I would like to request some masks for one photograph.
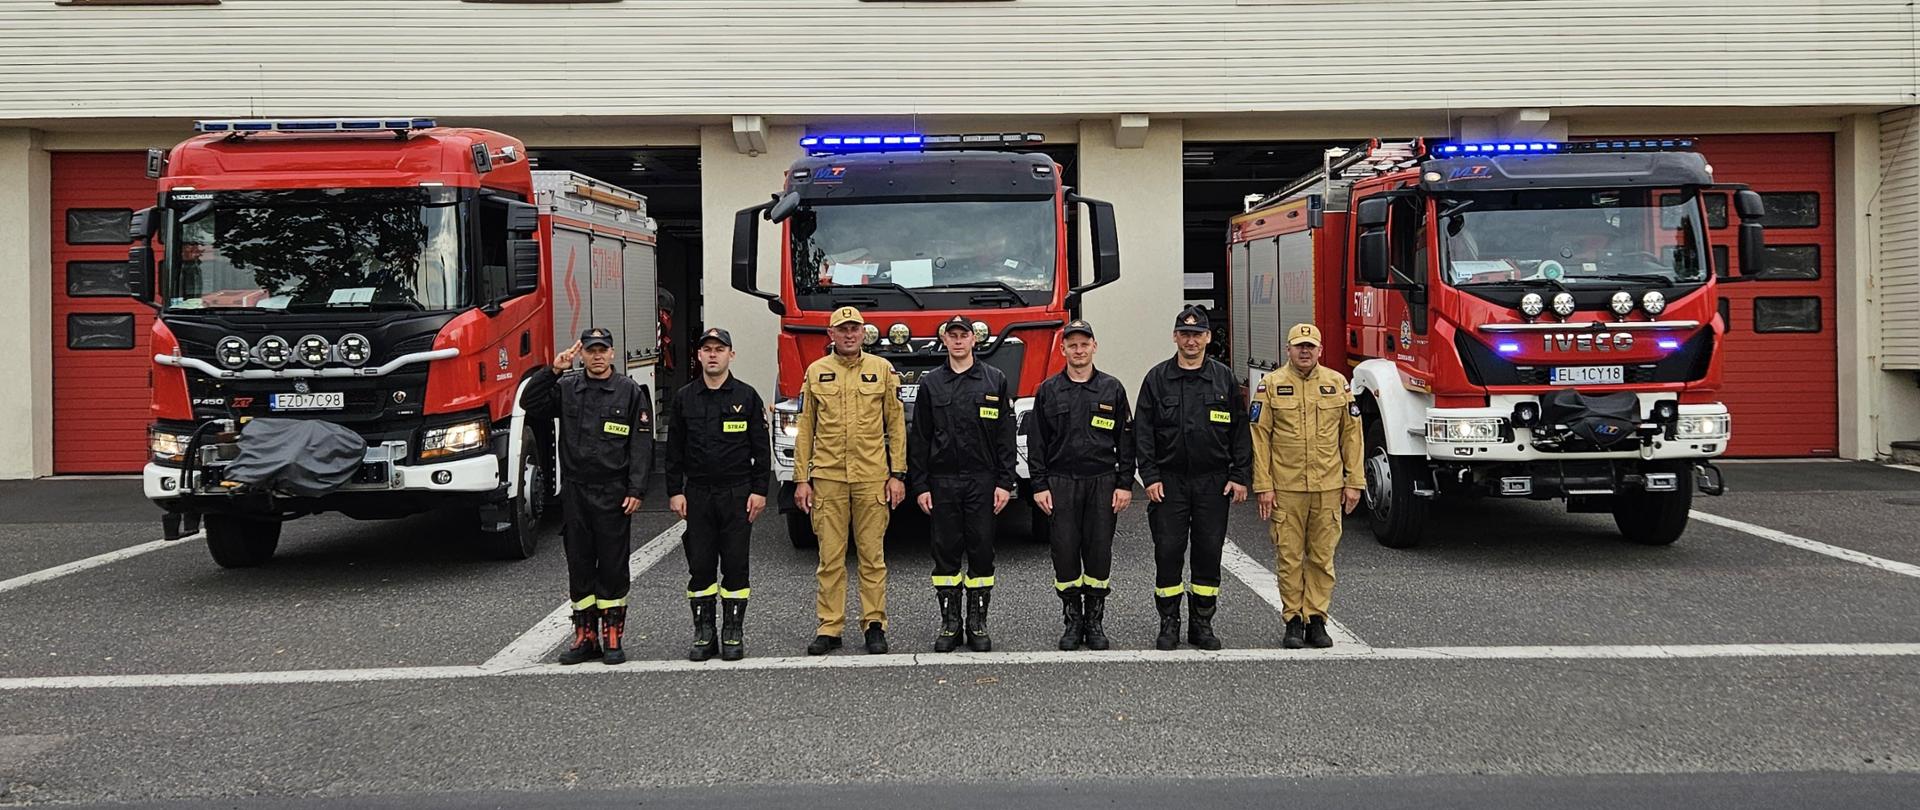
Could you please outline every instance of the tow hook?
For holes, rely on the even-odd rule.
[[[1721,471],[1715,464],[1702,462],[1693,465],[1693,472],[1697,491],[1710,496],[1719,496],[1725,493],[1724,479]]]

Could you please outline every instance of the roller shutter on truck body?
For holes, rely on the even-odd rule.
[[[553,212],[551,281],[554,299],[554,336],[556,348],[570,347],[585,328],[602,326],[613,332],[618,367],[658,397],[653,374],[658,355],[656,237],[641,196],[573,172],[533,172],[539,202]]]
[[[127,152],[99,153],[62,152],[52,155],[51,229],[54,434],[54,471],[61,474],[137,473],[146,461],[151,392],[150,332],[155,314],[150,307],[126,297],[126,261],[129,247],[128,230],[131,212],[154,204],[154,182],[145,176],[145,154]]]
[[[1230,365],[1236,378],[1244,382],[1249,364],[1249,312],[1247,299],[1250,246],[1243,242],[1229,244],[1229,282],[1227,310],[1230,323]]]

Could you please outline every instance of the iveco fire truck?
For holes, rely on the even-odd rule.
[[[801,141],[811,154],[789,166],[782,191],[766,203],[737,212],[734,229],[733,282],[736,289],[764,299],[781,321],[773,454],[790,536],[796,547],[815,543],[807,517],[792,506],[793,453],[802,373],[810,362],[830,351],[826,315],[840,306],[857,306],[867,320],[866,350],[890,360],[902,378],[901,399],[912,405],[919,376],[945,361],[938,326],[958,312],[972,319],[979,360],[1003,371],[1016,391],[1016,415],[1024,420],[1039,382],[1063,367],[1057,332],[1078,308],[1081,294],[1116,280],[1120,274],[1112,205],[1075,194],[1063,185],[1060,166],[1044,154],[979,149],[1039,144],[1041,136],[1024,133],[983,135],[810,135]],[[1071,276],[1068,216],[1074,205],[1084,205],[1093,248],[1092,279],[1081,285]],[[756,266],[759,219],[780,225],[781,274],[774,292],[759,289]],[[1026,492],[1025,450],[1022,444],[1018,471]],[[1044,517],[1032,509],[1034,526],[1044,526]]]
[[[149,175],[158,179],[158,203],[135,216],[128,292],[155,308],[151,459],[144,472],[146,495],[164,508],[166,537],[190,535],[203,520],[210,552],[222,567],[250,566],[271,558],[284,520],[332,510],[360,519],[387,519],[447,506],[475,514],[481,538],[502,557],[523,559],[536,551],[538,518],[555,484],[552,423],[538,424],[517,407],[523,380],[590,324],[614,330],[618,367],[650,388],[656,351],[653,229],[641,196],[577,174],[531,171],[522,143],[498,132],[437,126],[426,118],[202,121],[196,138],[149,154]],[[238,458],[278,451],[298,467],[300,447],[274,448],[280,438],[259,426],[296,424],[282,420],[321,420],[348,449],[326,486],[294,489],[226,474]]]
[[[1610,512],[1625,538],[1648,544],[1670,544],[1684,532],[1694,491],[1721,494],[1721,474],[1709,461],[1727,449],[1732,420],[1718,397],[1724,324],[1714,292],[1731,268],[1717,267],[1706,224],[1709,190],[1729,192],[1741,220],[1738,250],[1743,276],[1758,272],[1762,248],[1760,196],[1742,186],[1714,183],[1711,167],[1686,139],[1638,139],[1561,143],[1375,143],[1327,152],[1321,169],[1254,205],[1229,223],[1229,264],[1235,364],[1250,382],[1287,362],[1279,337],[1292,322],[1315,321],[1328,337],[1323,363],[1348,370],[1365,424],[1367,503],[1373,534],[1385,545],[1404,548],[1421,540],[1433,498],[1480,496],[1565,500],[1574,512]]]

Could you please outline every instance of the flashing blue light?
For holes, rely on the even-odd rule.
[[[909,133],[858,135],[829,135],[807,136],[800,139],[800,145],[814,151],[846,152],[857,151],[881,151],[921,146],[926,141],[923,135]]]
[[[1668,351],[1676,350],[1680,347],[1681,343],[1678,339],[1668,338],[1662,338],[1657,340],[1657,344],[1660,349]]]
[[[1502,342],[1498,344],[1498,351],[1504,354],[1512,354],[1520,351],[1520,344],[1516,342]]]

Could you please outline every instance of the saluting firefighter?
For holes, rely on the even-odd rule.
[[[1319,364],[1323,352],[1321,332],[1314,325],[1301,323],[1288,330],[1289,363],[1267,374],[1255,387],[1250,408],[1254,454],[1253,485],[1261,519],[1268,520],[1277,555],[1277,574],[1286,624],[1284,648],[1329,648],[1334,644],[1325,626],[1334,578],[1333,556],[1341,534],[1341,516],[1357,507],[1365,484],[1360,414],[1343,375]]]
[[[1136,405],[1134,431],[1140,475],[1149,500],[1148,517],[1155,548],[1156,576],[1155,599],[1161,622],[1155,648],[1170,651],[1179,645],[1182,593],[1191,591],[1188,642],[1203,649],[1216,650],[1223,646],[1211,627],[1220,590],[1221,563],[1230,505],[1246,500],[1251,464],[1250,440],[1240,388],[1226,366],[1205,356],[1212,333],[1205,310],[1189,306],[1176,317],[1174,330],[1175,356],[1151,368],[1143,381]],[[1183,583],[1182,574],[1191,548],[1191,585]]]
[[[802,405],[795,442],[795,504],[809,515],[818,540],[817,597],[818,634],[807,648],[808,655],[822,655],[840,647],[846,611],[846,555],[850,528],[858,559],[859,591],[866,650],[872,654],[886,654],[886,572],[884,538],[891,510],[905,499],[907,440],[903,406],[898,398],[899,381],[890,362],[861,350],[865,321],[859,310],[847,305],[834,311],[829,319],[832,353],[808,365],[802,385]]]
[[[937,652],[951,652],[962,642],[975,652],[992,650],[987,623],[995,565],[995,519],[1008,503],[1015,488],[1015,417],[1008,379],[999,369],[976,361],[973,352],[976,339],[969,321],[959,314],[942,325],[941,340],[948,356],[947,362],[921,376],[909,443],[910,490],[921,510],[931,516],[932,579],[941,613],[941,625],[933,648]],[[965,606],[964,627],[961,618],[963,587]]]
[[[1062,350],[1067,368],[1040,384],[1026,425],[1028,457],[1036,506],[1049,516],[1051,551],[1065,627],[1058,649],[1071,651],[1083,644],[1094,650],[1107,650],[1110,643],[1103,626],[1104,606],[1111,587],[1112,544],[1117,515],[1131,504],[1135,451],[1127,393],[1120,380],[1095,368],[1097,343],[1090,323],[1074,319],[1062,329]]]
[[[715,600],[718,596],[722,617],[717,645],[720,658],[730,661],[744,658],[743,623],[750,595],[748,554],[751,525],[765,509],[771,453],[763,400],[755,389],[729,374],[735,353],[729,331],[711,327],[701,336],[696,355],[701,375],[675,392],[668,431],[665,471],[671,510],[688,523],[682,540],[690,574],[686,593],[692,609],[695,637],[688,658],[697,661],[709,660],[716,652]]]
[[[612,665],[626,661],[622,640],[630,585],[631,517],[641,506],[652,465],[652,414],[646,391],[629,377],[615,373],[612,334],[602,327],[584,330],[576,344],[556,356],[552,365],[530,374],[521,402],[530,417],[543,420],[558,417],[564,517],[563,537],[568,565],[574,634],[572,643],[559,659],[561,664],[578,664],[598,657]],[[577,356],[584,359],[584,371],[568,372]]]

